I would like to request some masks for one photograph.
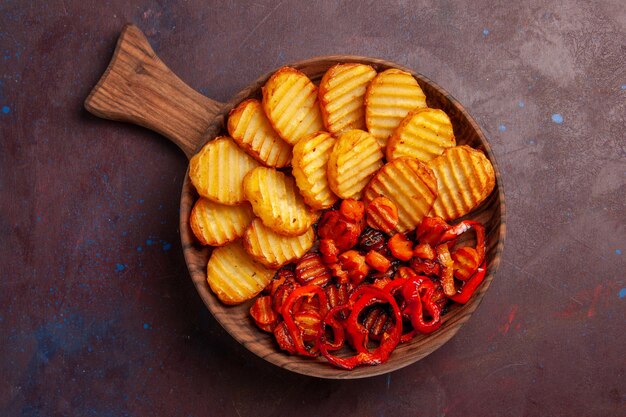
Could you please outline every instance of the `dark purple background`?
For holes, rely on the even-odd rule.
[[[622,1],[511,2],[498,6],[489,1],[333,2],[212,2],[66,0],[45,2],[2,1],[0,15],[0,416],[280,416],[285,415],[424,416],[623,416],[626,405],[624,320],[626,309],[625,218],[626,10]],[[455,338],[425,360],[389,375],[354,381],[317,380],[283,371],[250,354],[219,327],[196,294],[183,259],[177,229],[179,195],[187,161],[174,145],[158,135],[138,127],[100,120],[83,111],[82,102],[107,66],[120,30],[127,21],[139,25],[163,60],[187,83],[213,99],[224,101],[260,75],[293,60],[342,53],[380,57],[411,67],[442,85],[466,106],[490,139],[504,179],[508,216],[508,237],[502,266],[480,308]]]

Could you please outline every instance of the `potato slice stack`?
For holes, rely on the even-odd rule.
[[[227,123],[228,136],[221,136],[206,144],[190,161],[189,176],[199,195],[190,215],[190,227],[201,244],[215,247],[207,266],[207,282],[219,299],[226,304],[237,304],[253,298],[270,282],[276,270],[286,264],[300,260],[315,244],[314,224],[322,210],[332,207],[339,199],[361,199],[367,204],[374,200],[388,202],[397,208],[397,223],[390,224],[386,233],[405,232],[416,228],[424,217],[436,215],[451,220],[467,214],[487,198],[496,183],[493,168],[483,153],[466,146],[457,146],[451,119],[442,110],[427,108],[426,98],[415,78],[409,73],[396,69],[390,69],[377,73],[373,66],[354,63],[333,65],[322,77],[319,88],[303,73],[294,68],[284,67],[275,72],[262,88],[262,100],[246,99],[230,112]]]

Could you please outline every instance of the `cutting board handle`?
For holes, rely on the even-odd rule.
[[[191,88],[180,79],[160,60],[139,28],[131,24],[126,24],[120,36],[113,57],[106,71],[85,101],[85,108],[94,115],[107,119],[129,122],[143,126],[164,135],[176,144],[189,158],[196,152],[211,121],[223,105],[206,97]]]

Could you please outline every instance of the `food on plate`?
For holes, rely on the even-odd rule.
[[[371,178],[382,166],[383,154],[375,138],[370,134],[362,130],[354,129],[342,133],[337,140],[330,155],[327,170],[328,180],[331,190],[342,199],[354,198],[359,199],[363,190]]]
[[[432,211],[432,215],[448,220],[459,218],[472,211],[489,196],[495,185],[495,173],[491,163],[482,152],[465,145],[447,149],[441,156],[431,160],[428,164],[437,179],[437,196]]]
[[[295,236],[286,236],[278,234],[268,227],[264,225],[260,219],[256,218],[245,231],[243,238],[244,249],[257,261],[270,268],[278,268],[288,263],[296,260],[302,257],[312,246],[314,242],[314,232],[312,228],[308,228],[304,234]]]
[[[380,196],[373,199],[368,205],[366,211],[367,224],[374,229],[382,231],[390,235],[396,228],[398,221],[398,212],[396,204],[384,196]]]
[[[289,236],[297,236],[306,232],[316,219],[316,215],[305,203],[297,189],[294,178],[272,168],[258,167],[249,172],[243,180],[243,185],[245,197],[251,204],[255,215],[259,217],[265,225],[279,234]]]
[[[318,101],[318,93],[317,88],[305,74],[291,67],[282,67],[271,76],[262,89],[263,95],[262,105],[266,115],[274,128],[285,141],[292,145],[296,144],[299,140],[308,135],[323,129],[323,124]]]
[[[252,298],[261,292],[269,284],[276,271],[268,268],[253,260],[244,249],[240,241],[236,241],[215,249],[212,253],[207,266],[207,280],[211,289],[224,304],[238,304]]]
[[[406,116],[395,130],[389,139],[387,144],[386,153],[387,160],[391,161],[399,157],[408,156],[427,162],[442,154],[446,148],[454,147],[456,143],[452,125],[450,119],[444,111],[437,109],[426,108],[412,111]]]
[[[426,97],[414,77],[409,73],[396,69],[389,69],[378,74],[369,84],[365,97],[365,113],[367,130],[377,139],[381,147],[385,147],[389,137],[409,112],[418,108],[427,108]]]
[[[226,125],[232,138],[221,136],[204,146],[191,160],[189,175],[200,196],[191,211],[190,227],[200,243],[215,247],[207,264],[208,286],[225,305],[250,301],[250,318],[262,330],[273,335],[280,350],[308,357],[324,356],[331,365],[348,370],[360,366],[385,363],[398,345],[439,330],[451,305],[467,303],[478,290],[486,275],[485,226],[475,221],[447,222],[470,213],[489,196],[495,185],[494,168],[482,152],[467,146],[457,146],[452,123],[445,111],[426,107],[426,98],[413,75],[395,68],[378,73],[368,64],[336,64],[323,75],[319,88],[302,72],[286,66],[273,74],[262,89],[263,100],[245,99],[229,115]]]
[[[416,228],[423,218],[427,216],[431,210],[437,195],[437,181],[432,171],[426,164],[414,158],[402,157],[385,164],[369,183],[364,192],[363,197],[366,204],[378,197],[384,196],[396,205],[398,213],[398,223],[395,230],[403,232]]]
[[[209,142],[195,155],[191,158],[189,168],[189,175],[192,183],[201,196],[218,203],[229,205],[239,204],[245,202],[242,183],[244,176],[260,164],[238,147],[230,137],[221,136]]]
[[[289,165],[291,158],[291,146],[286,142],[275,132],[265,114],[259,101],[254,99],[250,99],[244,101],[231,111],[228,117],[227,127],[230,135],[233,139],[241,148],[258,161],[267,166],[280,168]]]
[[[235,206],[224,205],[201,197],[195,203],[190,215],[190,225],[193,232],[196,237],[203,245],[222,246],[242,236],[254,217],[251,206],[247,203]]]
[[[484,256],[476,258],[479,264],[466,265],[469,277],[458,285],[452,278],[452,259],[461,251],[471,250],[484,254],[484,227],[477,222],[467,221],[454,225],[447,224],[443,219],[426,217],[417,231],[408,235],[398,233],[388,240],[381,233],[382,243],[377,245],[378,249],[363,248],[360,244],[342,245],[342,252],[337,258],[329,258],[327,253],[308,252],[296,264],[294,271],[289,266],[279,270],[272,282],[250,309],[251,317],[260,329],[273,334],[280,348],[290,353],[310,357],[323,356],[336,367],[349,370],[359,366],[385,363],[399,344],[408,342],[417,335],[432,333],[441,327],[444,315],[452,303],[464,304],[469,300],[485,276]],[[337,217],[347,223],[362,223],[364,211],[352,210],[358,206],[350,202],[344,209],[331,209],[321,218],[318,233],[321,242],[338,239],[345,242],[345,228],[326,227],[326,222]],[[472,229],[476,232],[475,246],[457,243],[462,235]],[[427,271],[423,264],[436,266]],[[369,234],[366,229],[360,233]]]
[[[331,207],[337,200],[337,196],[332,191],[328,183],[327,174],[327,167],[329,158],[336,140],[333,136],[326,132],[317,132],[302,139],[293,147],[292,172],[299,190],[303,197],[305,202],[314,209],[323,209]]]
[[[334,65],[325,73],[320,83],[319,94],[320,106],[325,128],[332,134],[338,134],[345,130],[356,129],[365,130],[365,113],[364,100],[366,89],[370,82],[378,73],[369,65],[354,63],[347,63]]]

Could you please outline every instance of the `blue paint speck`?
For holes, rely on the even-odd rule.
[[[37,216],[37,220],[36,218],[37,222],[40,222],[42,220],[41,216]]]
[[[144,199],[139,199],[138,202],[140,203],[144,203]]]
[[[622,84],[621,86],[621,90],[626,90],[626,84]]]
[[[531,140],[530,139],[529,144],[534,145],[536,143],[535,140]]]
[[[135,249],[139,252],[143,251],[142,250],[142,246],[139,246]]]
[[[488,28],[484,28],[482,32],[483,36],[488,36],[490,32]]]
[[[151,239],[147,239],[146,241],[146,245],[149,246],[150,246],[154,243]]]
[[[623,252],[619,249],[616,249],[615,252],[616,255],[621,255],[622,253]]]
[[[10,113],[11,110],[9,106],[3,106],[2,109],[2,113],[6,114]]]
[[[119,272],[123,271],[125,269],[125,265],[118,263],[116,263],[116,271]]]
[[[523,108],[525,107],[525,102],[523,100],[519,100],[521,101],[518,101],[518,107]]]
[[[500,124],[498,127],[498,129],[501,133],[502,132],[506,131],[507,128],[506,127],[504,124]]]
[[[563,116],[560,114],[556,113],[551,116],[552,121],[558,124],[564,123],[563,122]]]
[[[150,329],[151,326],[147,323],[144,323],[143,326],[144,329]]]
[[[626,288],[621,288],[619,292],[619,298],[622,299],[626,297]]]
[[[170,243],[166,242],[164,242],[163,245],[163,251],[167,251],[171,249],[172,245]]]

